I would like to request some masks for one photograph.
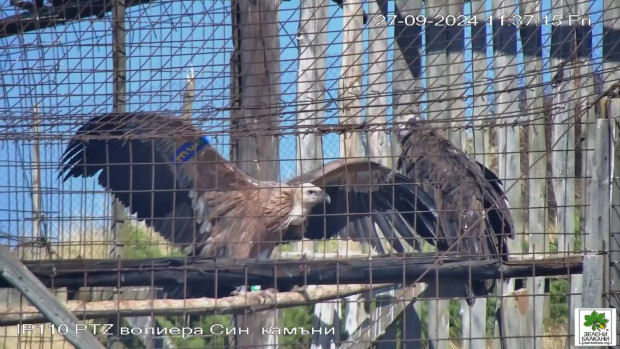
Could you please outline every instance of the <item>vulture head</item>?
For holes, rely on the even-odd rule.
[[[311,183],[302,183],[298,189],[297,187],[294,193],[293,208],[290,214],[291,218],[289,222],[290,225],[297,225],[302,224],[312,209],[317,205],[322,203],[327,204],[331,204],[331,198],[325,191]]]
[[[413,133],[418,132],[435,132],[435,130],[431,124],[431,120],[422,119],[420,116],[414,115],[405,123],[398,126],[399,131],[398,132],[398,136],[399,140],[403,140]]]

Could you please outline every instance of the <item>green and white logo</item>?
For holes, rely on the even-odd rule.
[[[590,309],[592,308],[577,308],[575,311],[575,346],[616,346],[616,310],[612,308]]]
[[[585,315],[584,318],[585,319],[584,326],[589,327],[590,325],[593,331],[597,331],[606,329],[606,325],[609,321],[609,320],[605,318],[605,313],[598,313],[595,311],[591,311],[593,312],[589,315]]]

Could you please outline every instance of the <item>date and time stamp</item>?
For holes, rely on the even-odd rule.
[[[547,15],[543,16],[525,15],[501,16],[503,15],[476,16],[454,15],[437,15],[428,17],[424,15],[407,15],[403,17],[395,15],[376,15],[373,19],[374,25],[379,26],[389,26],[397,24],[408,26],[458,26],[487,25],[512,26],[516,27],[529,26],[549,25],[554,26],[568,25],[573,26],[591,26],[590,16],[574,15],[569,15],[565,17],[558,15]]]

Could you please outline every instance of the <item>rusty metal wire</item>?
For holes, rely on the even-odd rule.
[[[335,1],[278,2],[277,21],[257,11],[263,25],[276,25],[278,46],[279,69],[241,77],[253,81],[265,74],[278,80],[278,95],[255,104],[246,95],[234,96],[238,81],[234,73],[236,1],[161,1],[127,7],[126,13],[126,110],[181,116],[185,113],[225,158],[230,159],[239,138],[274,137],[278,143],[278,180],[285,182],[299,174],[303,137],[317,137],[321,163],[343,158],[346,137],[359,133],[361,154],[348,154],[348,159],[367,158],[380,146],[390,150],[371,159],[394,167],[401,148],[395,144],[395,130],[414,114],[425,119],[473,158],[487,165],[504,183],[505,196],[515,214],[517,234],[510,251],[512,259],[535,259],[589,255],[599,248],[586,244],[594,167],[596,118],[617,119],[618,110],[620,30],[612,15],[620,11],[615,1],[581,0],[570,5],[555,0],[543,3],[544,14],[564,13],[590,16],[589,26],[542,25],[536,53],[526,38],[532,26],[513,27],[515,16],[500,20],[492,1],[436,1],[434,6],[421,2],[385,1],[386,14],[375,13],[374,1],[367,1],[349,18],[349,0],[342,9]],[[0,3],[0,184],[0,243],[9,246],[20,258],[31,261],[108,259],[116,252],[126,259],[185,258],[185,253],[134,217],[121,217],[123,241],[112,244],[113,209],[109,194],[95,179],[74,178],[64,183],[57,176],[62,152],[79,127],[93,116],[112,111],[114,105],[112,15],[91,16],[42,29],[9,35],[5,21],[15,14],[27,19],[27,12],[6,1]],[[574,340],[573,309],[582,304],[582,275],[566,272],[549,278],[497,279],[495,294],[478,298],[473,308],[453,299],[437,301],[439,289],[451,287],[450,280],[436,271],[466,237],[462,236],[444,252],[425,243],[423,251],[437,253],[426,274],[436,276],[423,295],[418,280],[395,279],[396,290],[356,288],[361,297],[347,291],[356,285],[336,285],[324,295],[309,285],[305,301],[287,292],[277,328],[289,329],[280,339],[281,346],[293,348],[335,343],[340,347],[367,347],[373,343],[395,348],[407,342],[437,348],[482,346],[501,339],[504,349],[531,343],[535,348],[552,348]],[[231,322],[231,313],[245,316],[271,309],[273,294],[256,293],[254,298],[225,299],[220,313],[216,299],[208,315],[201,316],[199,300],[184,317],[181,310],[160,316],[149,316],[143,303],[139,316],[131,316],[125,303],[114,303],[118,313],[102,311],[111,327],[204,328],[204,334],[154,336],[141,332],[101,336],[106,345],[118,340],[128,347],[226,347],[239,338],[218,332],[243,328],[243,322]],[[376,258],[369,247],[335,238],[329,241],[280,245],[272,255],[274,269],[285,259]],[[57,290],[65,300],[93,301],[92,306],[110,307],[110,299],[162,300],[161,289],[120,289],[121,282],[99,289],[73,287]],[[430,18],[459,9],[468,19],[482,6],[482,23],[495,16],[482,38],[476,38],[474,26],[450,26],[437,33],[435,26],[406,26],[399,19]],[[18,326],[0,328],[0,342],[7,346],[26,341],[64,345],[61,337],[45,328],[45,336]],[[303,34],[318,40],[306,46],[300,33],[316,29],[299,17],[303,6],[310,10],[316,3],[326,7],[324,23],[325,49],[314,34]],[[385,28],[384,82],[373,68],[369,32]],[[303,71],[299,57],[316,48],[323,58],[307,69],[323,69],[306,91],[298,82]],[[0,289],[1,313],[14,315],[33,310],[11,289]],[[617,234],[617,173],[611,173],[610,235]],[[500,331],[495,319],[498,306],[515,310],[508,333]],[[343,50],[350,38],[359,42],[359,60],[344,68]],[[346,95],[339,93],[346,74],[360,72],[359,87]],[[82,2],[50,0],[40,14],[53,13],[61,1],[68,8]],[[145,131],[144,141],[152,142],[171,136],[155,129]],[[124,136],[107,134],[85,137],[84,141],[111,140]],[[520,1],[514,12],[523,15],[536,1]],[[324,91],[319,100],[304,100],[317,85]],[[237,128],[230,120],[252,121],[252,129]],[[176,269],[181,279],[194,269],[183,264]],[[363,15],[365,24],[350,37],[344,28],[358,26]],[[605,297],[618,297],[619,291],[605,284]],[[408,40],[407,59],[398,57],[403,41]],[[604,246],[613,267],[615,246]],[[184,95],[192,94],[190,110],[184,109]],[[392,24],[378,24],[382,15],[388,23],[397,12],[402,11]],[[380,132],[386,142],[378,146],[372,136]],[[500,51],[504,39],[516,52]],[[305,333],[322,326],[335,332]],[[188,78],[193,81],[195,91],[186,93]],[[516,327],[531,322],[533,331]],[[264,55],[260,48],[254,48],[254,55]],[[275,109],[277,122],[268,118]],[[247,159],[240,167],[253,165]]]

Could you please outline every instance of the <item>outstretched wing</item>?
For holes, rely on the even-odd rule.
[[[331,203],[318,205],[312,211],[308,218],[305,236],[310,239],[329,238],[335,236],[345,239],[355,240],[371,245],[378,253],[399,252],[406,252],[408,246],[418,249],[418,235],[434,235],[436,214],[434,202],[431,197],[421,190],[420,186],[389,168],[367,160],[349,160],[345,161],[333,161],[322,167],[305,173],[287,183],[292,186],[308,182],[324,189],[331,196]]]
[[[94,117],[80,128],[67,146],[61,161],[60,175],[64,181],[71,177],[90,177],[98,174],[98,183],[109,191],[142,220],[172,242],[181,245],[190,245],[207,240],[212,229],[212,222],[209,218],[215,216],[220,217],[239,207],[245,198],[235,189],[256,188],[257,183],[218,154],[201,131],[197,129],[188,121],[173,116],[136,112],[138,113],[107,114]]]

